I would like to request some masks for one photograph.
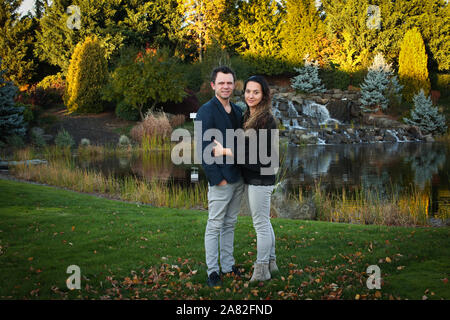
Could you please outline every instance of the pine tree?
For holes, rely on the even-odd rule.
[[[307,53],[314,59],[316,59],[318,52],[315,52],[315,48],[319,47],[319,40],[324,34],[324,26],[315,3],[315,0],[286,0],[286,22],[283,24],[281,33],[282,43],[282,53],[291,63],[298,64],[302,64],[302,59]]]
[[[398,100],[401,99],[400,93],[401,87],[398,83],[397,79],[392,70],[392,65],[386,63],[382,54],[378,53],[375,57],[372,65],[368,68],[368,72],[361,86],[361,96],[360,101],[362,105],[362,110],[366,112],[376,112],[380,106],[384,111],[390,103],[390,99],[395,100],[391,102],[399,102]]]
[[[3,77],[6,71],[1,69],[2,61],[0,57],[0,140],[6,142],[7,137],[14,135],[24,136],[26,132],[26,124],[23,118],[23,107],[15,107],[14,98],[18,90],[16,86],[11,82],[5,81]]]
[[[372,20],[368,16],[369,0],[348,0],[344,1],[326,0],[322,0],[322,4],[326,15],[324,22],[326,26],[327,36],[330,40],[336,40],[338,45],[343,48],[333,56],[332,63],[338,65],[340,69],[346,72],[352,72],[363,68],[367,68],[370,64],[370,52],[372,52],[378,43],[379,24],[375,24],[372,28],[368,26],[368,22]]]
[[[247,2],[242,2],[239,12],[239,30],[243,37],[242,45],[237,51],[246,58],[248,62],[254,65],[256,72],[268,75],[279,74],[284,71],[284,66],[280,58],[281,46],[281,38],[280,36],[282,24],[285,14],[284,10],[278,2],[274,0],[250,0]]]
[[[26,84],[32,78],[36,64],[33,58],[34,26],[32,17],[26,16],[20,18],[17,10],[22,1],[16,1],[0,0],[0,55],[3,59],[4,64],[9,67],[4,79],[12,81],[17,85],[21,85]]]
[[[430,81],[428,77],[427,60],[427,56],[424,43],[421,35],[417,28],[412,28],[406,33],[402,42],[399,58],[399,70],[398,72],[401,84],[404,85],[403,95],[407,101],[411,101],[412,97],[421,89],[423,89],[425,94],[428,94],[430,89]]]
[[[441,114],[440,115],[437,107],[433,107],[432,102],[430,96],[426,97],[422,88],[419,93],[415,95],[413,99],[414,107],[410,114],[411,114],[410,118],[404,118],[405,123],[419,127],[424,134],[443,134],[447,131],[447,127],[445,121],[445,116]]]
[[[299,74],[295,77],[291,79],[292,87],[299,90],[303,92],[311,93],[318,92],[322,92],[326,91],[325,87],[322,83],[318,73],[319,69],[317,63],[313,63],[308,60],[308,58],[305,58],[305,66],[298,68],[294,68]]]
[[[105,57],[104,50],[101,45],[100,40],[96,37],[87,37],[82,43],[78,44],[74,51],[70,64],[67,79],[67,89],[64,97],[64,101],[69,112],[99,112],[103,111],[104,105],[101,100],[101,91],[107,80],[107,63]]]

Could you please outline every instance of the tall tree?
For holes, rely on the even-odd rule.
[[[421,35],[417,27],[407,31],[401,43],[401,48],[399,56],[399,71],[398,71],[400,82],[404,87],[403,94],[406,100],[411,101],[414,95],[422,88],[427,96],[430,89],[430,82],[428,74],[427,63],[428,58],[425,50],[425,46]]]
[[[281,42],[281,35],[282,22],[285,16],[284,8],[275,0],[250,0],[247,2],[243,2],[239,12],[239,18],[240,22],[239,27],[240,32],[243,38],[242,44],[238,51],[242,55],[255,63],[256,71],[267,74],[273,74],[283,72],[280,62]]]
[[[379,19],[379,12],[370,5],[368,0],[346,0],[340,1],[326,0],[322,0],[322,4],[326,15],[325,22],[327,35],[329,39],[336,39],[338,43],[343,49],[338,56],[334,58],[334,63],[339,65],[342,70],[349,72],[368,67],[370,63],[370,54],[376,46],[378,33],[381,27],[381,22]]]
[[[195,45],[198,53],[198,60],[202,62],[207,47],[216,42],[221,46],[234,45],[234,39],[237,30],[235,17],[236,5],[238,1],[216,0],[178,0],[181,11],[184,17],[184,24],[183,31],[186,38],[192,39],[191,43]]]
[[[299,64],[303,61],[304,57],[308,54],[310,58],[314,60],[319,56],[315,49],[319,47],[319,42],[324,32],[324,26],[316,6],[316,0],[286,0],[286,21],[283,25],[281,34],[282,42],[282,53],[291,63]]]
[[[181,23],[181,16],[177,8],[177,0],[158,0],[148,1],[126,0],[54,0],[50,6],[46,7],[45,14],[41,21],[41,31],[37,33],[38,44],[36,54],[52,64],[60,67],[63,71],[67,72],[69,60],[76,44],[87,36],[96,35],[104,41],[106,58],[116,57],[121,46],[130,45],[142,48],[146,43],[176,47]],[[81,29],[67,27],[67,21],[73,14],[65,12],[70,5],[76,5],[80,8]]]
[[[26,132],[26,124],[24,121],[22,113],[24,109],[23,107],[15,107],[14,98],[17,92],[17,87],[11,82],[4,80],[3,76],[5,72],[2,68],[2,60],[0,57],[0,141],[6,142],[8,136],[13,135],[24,136]]]
[[[28,16],[19,17],[18,9],[23,1],[16,1],[0,0],[0,57],[3,58],[3,64],[8,70],[5,75],[5,79],[12,81],[17,85],[22,85],[27,83],[33,75],[35,64],[32,54],[34,37],[33,22],[32,18]]]
[[[398,66],[398,60],[401,42],[405,33],[413,27],[417,27],[422,34],[426,50],[429,57],[429,66],[430,70],[443,71],[450,69],[450,59],[448,59],[448,55],[450,43],[450,16],[449,7],[445,0],[398,0],[394,1],[388,0],[379,0],[375,2],[380,8],[382,20],[382,26],[378,38],[376,50],[384,53],[388,61],[392,62],[395,68]]]

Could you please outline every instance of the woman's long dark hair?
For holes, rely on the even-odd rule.
[[[244,85],[244,95],[245,97],[245,92],[248,82],[256,82],[261,85],[262,91],[263,96],[261,101],[256,107],[254,114],[250,116],[250,109],[247,104],[247,109],[244,114],[243,118],[244,122],[243,128],[246,130],[251,128],[256,129],[266,128],[268,121],[273,117],[271,109],[271,95],[269,86],[265,78],[259,75],[255,75],[247,79]]]

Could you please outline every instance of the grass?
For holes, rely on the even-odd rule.
[[[313,299],[423,299],[450,299],[450,290],[447,281],[450,268],[449,228],[418,228],[354,225],[339,223],[277,219],[272,220],[277,242],[277,257],[280,273],[270,281],[255,285],[248,284],[256,252],[256,239],[250,216],[239,216],[235,234],[235,259],[245,273],[241,279],[226,277],[221,288],[209,288],[205,285],[206,273],[203,236],[207,218],[206,211],[159,208],[111,200],[50,187],[4,180],[0,180],[0,288],[0,299]],[[369,265],[379,265],[383,279],[381,289],[369,290],[366,286],[368,275],[364,273]],[[81,272],[81,289],[70,290],[66,288],[67,268],[71,265],[79,265]]]

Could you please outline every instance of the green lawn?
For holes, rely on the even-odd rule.
[[[240,216],[235,235],[235,255],[237,262],[246,271],[242,279],[225,278],[222,288],[209,288],[205,285],[206,275],[203,238],[207,215],[205,211],[166,209],[121,202],[54,188],[4,180],[0,180],[0,299],[120,299],[124,298],[173,299],[365,299],[422,299],[423,295],[430,299],[450,299],[448,279],[450,267],[450,228],[413,228],[341,224],[324,222],[272,219],[276,236],[278,261],[281,273],[270,281],[256,285],[248,284],[256,251],[256,240],[250,217]],[[368,276],[365,272],[369,265],[378,265],[381,270],[382,282],[380,290],[367,288],[366,283]],[[81,289],[69,290],[66,285],[67,269],[71,265],[78,265],[81,271]]]

